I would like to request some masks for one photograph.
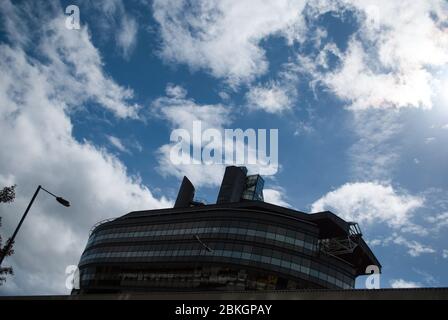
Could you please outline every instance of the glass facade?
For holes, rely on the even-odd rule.
[[[245,211],[232,210],[232,214],[226,216],[219,211],[199,219],[195,214],[182,214],[183,221],[167,215],[152,222],[150,216],[132,220],[132,226],[125,220],[108,222],[95,229],[91,235],[79,263],[82,292],[95,292],[137,290],[236,290],[322,288],[353,288],[355,276],[351,266],[322,256],[319,248],[318,229],[295,219],[284,217],[270,217],[264,220],[265,215],[259,214],[257,219],[249,218],[256,216]]]
[[[363,239],[360,232],[353,223],[347,222],[328,211],[309,214],[263,202],[264,179],[259,175],[248,175],[245,167],[227,166],[223,177],[216,204],[207,205],[193,201],[195,188],[188,178],[184,177],[174,208],[136,211],[111,221],[101,222],[94,226],[79,262],[81,288],[72,293],[114,293],[140,291],[267,290],[310,289],[349,289],[354,287],[355,277],[365,273],[366,267],[372,265],[381,266]]]
[[[251,175],[246,177],[246,181],[245,188],[242,194],[242,199],[247,200],[251,200],[264,201],[263,192],[264,183],[264,179],[259,175]]]
[[[170,268],[163,268],[147,270],[141,270],[125,268],[105,268],[100,270],[94,269],[85,269],[82,275],[82,280],[81,285],[86,286],[95,285],[101,287],[131,288],[134,290],[145,290],[148,286],[155,290],[205,290],[209,289],[218,290],[275,290],[315,288],[315,284],[306,280],[296,279],[289,279],[280,275],[259,271],[248,270],[244,268],[228,266],[203,266],[194,268],[188,267],[174,269]],[[346,287],[351,287],[348,283]]]
[[[141,226],[124,228],[116,228],[100,231],[94,234],[90,237],[86,247],[88,249],[95,244],[118,242],[128,242],[143,241],[157,239],[161,240],[166,239],[191,239],[194,235],[209,236],[224,238],[229,238],[251,240],[249,237],[258,238],[258,241],[264,241],[271,240],[272,243],[282,247],[288,244],[291,249],[299,251],[307,250],[317,252],[317,242],[315,238],[311,236],[307,236],[303,233],[280,227],[268,228],[271,230],[257,230],[257,224],[248,225],[246,229],[237,225],[232,228],[231,224],[236,224],[232,221],[215,221],[208,226],[201,227],[201,222],[186,224],[178,223],[166,225]]]
[[[98,250],[82,256],[80,267],[91,262],[112,262],[116,259],[125,262],[168,262],[179,257],[187,257],[193,259],[199,257],[209,257],[210,261],[221,262],[234,262],[231,260],[238,260],[237,263],[241,265],[256,263],[258,268],[262,269],[279,271],[283,274],[289,274],[297,279],[310,280],[310,278],[315,278],[328,284],[328,287],[342,288],[347,289],[353,287],[353,279],[343,273],[334,271],[330,274],[328,268],[321,264],[317,263],[312,263],[311,259],[301,258],[297,258],[287,254],[275,255],[274,252],[266,252],[266,255],[254,254],[249,250],[245,251],[243,246],[234,245],[231,250],[217,250],[209,251],[202,248],[188,249],[188,245],[180,245],[177,249],[171,249],[159,250],[163,246],[155,247],[128,247],[111,247],[107,249],[109,251]],[[206,264],[207,259],[204,259],[204,264]],[[85,279],[83,274],[80,279]]]

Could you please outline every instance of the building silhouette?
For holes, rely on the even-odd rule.
[[[124,293],[128,292],[231,291],[320,289],[353,289],[357,276],[365,274],[367,266],[374,265],[381,269],[381,265],[364,240],[357,223],[345,221],[329,211],[310,214],[263,202],[263,179],[258,175],[247,176],[247,168],[231,166],[226,168],[216,203],[207,205],[194,200],[195,188],[188,178],[183,179],[174,208],[130,212],[124,216],[95,225],[79,262],[80,276],[80,288],[71,293]]]

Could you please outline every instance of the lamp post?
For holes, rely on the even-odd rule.
[[[65,199],[61,197],[57,196],[44,188],[40,185],[39,185],[35,192],[22,217],[12,236],[8,241],[4,249],[5,250],[1,250],[0,255],[0,267],[2,263],[7,254],[10,250],[12,247],[15,238],[20,228],[30,209],[34,201],[40,190],[42,190],[46,192],[56,198],[57,202],[61,204],[66,207],[70,207],[70,202]]]

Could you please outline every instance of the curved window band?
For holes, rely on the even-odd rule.
[[[210,234],[223,235],[230,234],[252,236],[273,240],[277,242],[285,243],[301,247],[309,250],[315,252],[317,251],[317,244],[275,233],[267,232],[253,229],[218,227],[209,227],[205,228],[196,228],[180,229],[164,230],[126,232],[110,233],[102,235],[97,235],[90,238],[87,244],[86,249],[94,245],[101,243],[106,243],[111,239],[130,239],[140,237],[156,237],[178,235],[189,235],[193,236],[199,234]]]
[[[92,253],[82,256],[79,266],[89,263],[96,262],[101,259],[120,258],[130,258],[153,257],[178,256],[183,256],[187,257],[192,256],[217,256],[227,258],[234,258],[264,263],[277,266],[292,271],[297,272],[314,277],[327,282],[340,288],[344,288],[345,289],[354,287],[352,279],[349,284],[332,276],[317,270],[285,260],[239,251],[221,250],[215,250],[212,252],[205,250],[183,250],[171,251],[161,250],[159,251],[143,251],[109,252]]]

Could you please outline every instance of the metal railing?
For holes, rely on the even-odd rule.
[[[110,222],[116,219],[117,218],[106,218],[108,219],[104,219],[97,222],[93,225],[89,232],[89,237],[90,237],[94,230],[99,226],[105,223]]]

